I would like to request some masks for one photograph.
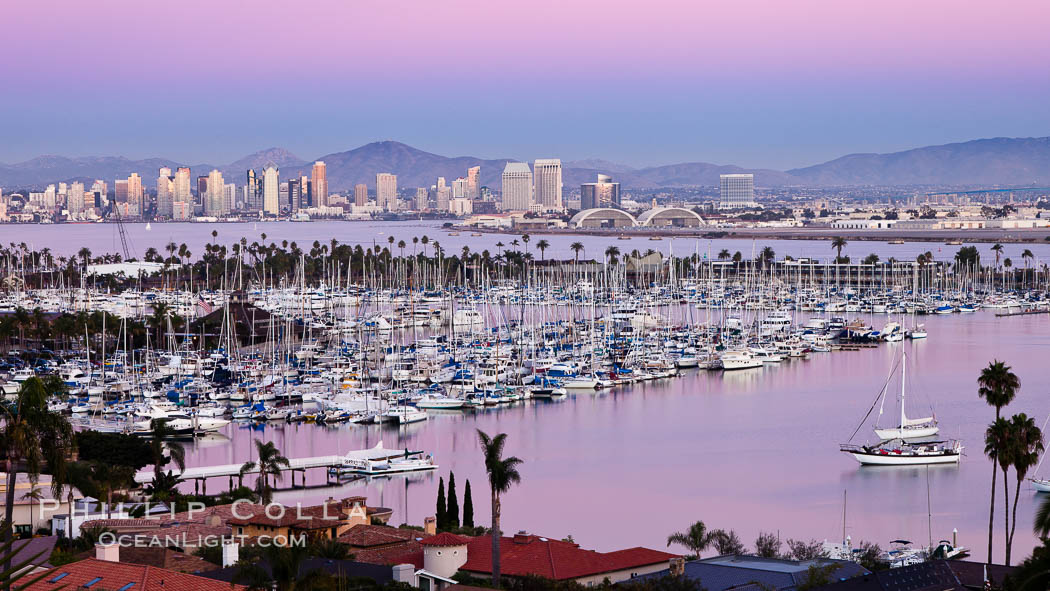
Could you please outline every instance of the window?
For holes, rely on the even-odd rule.
[[[68,572],[64,572],[60,574],[49,580],[49,582],[54,583],[58,582],[70,574]]]
[[[82,585],[82,588],[88,588],[102,580],[102,577],[95,577]]]

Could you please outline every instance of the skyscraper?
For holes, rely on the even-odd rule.
[[[468,183],[467,179],[461,177],[452,182],[452,199],[461,198],[468,198]]]
[[[532,201],[533,174],[527,163],[515,162],[508,162],[502,174],[502,210],[507,211],[524,211],[528,210]]]
[[[363,206],[367,204],[368,200],[368,192],[367,185],[360,183],[355,185],[354,190],[354,204],[358,206]]]
[[[745,174],[720,174],[720,209],[732,209],[755,206],[753,173]]]
[[[193,202],[191,190],[191,173],[190,168],[181,167],[176,170],[174,181],[174,188],[173,203],[177,202],[189,204]]]
[[[225,201],[225,183],[221,172],[217,169],[213,169],[206,178],[206,194],[203,200],[204,209],[206,214],[212,216],[220,216],[226,214]]]
[[[134,205],[136,211],[141,212],[142,210],[143,193],[142,178],[136,173],[131,173],[127,180],[127,199],[129,204]]]
[[[544,211],[561,211],[563,207],[562,191],[562,167],[560,159],[537,159],[534,164],[534,170],[535,188],[534,201],[541,206]]]
[[[127,179],[116,179],[114,186],[114,201],[118,203],[124,203],[128,202],[128,183]]]
[[[620,191],[620,184],[612,182],[612,178],[610,176],[599,174],[595,183],[585,183],[581,185],[581,210],[606,207],[619,208],[621,204]]]
[[[467,182],[467,193],[466,197],[470,199],[475,200],[480,197],[480,166],[476,166],[468,169],[466,178]]]
[[[303,198],[301,179],[292,179],[288,181],[288,205],[290,210],[294,212],[305,206]]]
[[[263,197],[262,203],[263,211],[272,215],[276,215],[280,212],[279,197],[279,171],[275,165],[269,164],[263,171],[262,175],[263,187],[262,191]]]
[[[396,211],[397,207],[397,175],[390,173],[380,173],[376,175],[376,185],[377,205],[382,208],[388,211]]]
[[[328,187],[326,173],[326,164],[322,161],[316,161],[313,165],[311,179],[312,184],[311,191],[311,203],[313,207],[326,207],[328,204]]]
[[[259,197],[259,187],[254,169],[249,169],[246,174],[246,180],[244,200],[246,209],[253,211],[257,211],[261,209],[261,203]]]
[[[174,179],[171,169],[166,167],[160,167],[157,182],[157,215],[160,217],[170,218],[173,214],[173,205],[175,189]]]
[[[223,190],[224,196],[224,209],[227,213],[239,209],[237,203],[237,187],[235,183],[226,183]]]
[[[67,209],[70,214],[76,214],[82,212],[85,208],[85,198],[84,183],[75,180],[70,186],[67,198]]]
[[[416,189],[416,194],[414,206],[415,210],[420,211],[427,209],[428,205],[428,199],[429,191],[424,187],[420,187]]]

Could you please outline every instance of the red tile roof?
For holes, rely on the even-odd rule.
[[[156,567],[133,564],[111,562],[94,559],[87,559],[51,569],[46,576],[32,585],[23,589],[29,591],[45,591],[55,589],[77,589],[97,578],[91,588],[110,590],[116,590],[130,583],[136,583],[131,588],[137,591],[213,591],[246,590],[247,587]],[[64,573],[69,573],[56,581]]]
[[[425,536],[421,532],[408,529],[402,529],[386,526],[381,526],[365,524],[357,524],[339,537],[338,541],[356,548],[368,548],[400,543]]]
[[[501,537],[501,573],[510,576],[536,575],[555,580],[566,580],[663,563],[678,555],[640,547],[605,553],[582,549],[574,543],[520,534],[514,537]],[[472,539],[468,546],[468,558],[461,570],[487,574],[491,574],[491,536],[482,536]]]
[[[444,532],[422,539],[419,543],[424,546],[458,546],[468,544],[472,538],[456,535],[448,532]]]

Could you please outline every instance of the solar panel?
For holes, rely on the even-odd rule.
[[[71,573],[65,572],[60,574],[49,580],[49,582],[54,583],[59,581],[70,574]]]
[[[96,583],[102,580],[102,577],[95,577],[82,585],[82,588],[88,588],[95,584]]]
[[[127,591],[131,588],[137,583],[134,582],[130,582],[119,588],[118,591]]]

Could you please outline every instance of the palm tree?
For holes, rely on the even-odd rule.
[[[728,249],[723,249],[718,253],[717,258],[720,260],[728,260],[733,256]]]
[[[264,443],[260,440],[254,440],[258,459],[254,461],[249,461],[242,465],[240,472],[240,477],[258,468],[259,476],[256,483],[257,492],[261,498],[264,505],[269,504],[272,499],[272,489],[270,485],[270,477],[273,477],[274,481],[279,482],[283,477],[282,468],[289,468],[289,459],[282,455],[272,442]]]
[[[1003,418],[998,418],[986,429],[985,438],[985,453],[993,463],[993,467],[998,466],[1003,472],[1003,483],[1005,499],[1004,508],[1004,544],[1008,542],[1009,534],[1009,492],[1007,478],[1007,471],[1013,460],[1014,443],[1011,422]]]
[[[668,536],[667,543],[668,548],[672,544],[678,544],[686,547],[697,557],[713,542],[712,533],[708,531],[705,524],[701,521],[695,521],[686,532],[677,532]]]
[[[620,254],[620,249],[615,246],[609,246],[605,251],[605,256],[609,264],[616,264],[617,261]]]
[[[1004,362],[993,360],[981,373],[978,379],[978,395],[996,409],[996,420],[1000,420],[1001,408],[1011,402],[1020,386],[1019,379]],[[993,466],[989,520],[987,564],[991,564],[993,543],[992,536],[992,531],[994,523],[994,510],[995,488],[997,475],[995,458],[990,456],[993,460]]]
[[[75,444],[73,429],[66,417],[48,410],[47,398],[53,393],[41,378],[33,377],[23,382],[14,404],[0,406],[0,414],[3,418],[3,426],[0,430],[0,449],[4,450],[4,462],[7,478],[5,500],[5,524],[13,524],[13,514],[16,498],[16,479],[19,469],[27,474],[31,480],[35,480],[46,465],[52,476],[52,491],[56,499],[61,495],[67,459]],[[5,528],[3,542],[10,541],[12,532],[9,528]],[[4,571],[10,568],[9,561],[4,566]]]
[[[999,243],[995,243],[991,248],[992,251],[995,252],[996,257],[995,262],[995,267],[998,268],[1001,255],[1004,249],[1003,245]]]
[[[503,451],[507,435],[504,432],[492,437],[479,429],[477,431],[484,457],[485,467],[488,476],[491,492],[491,510],[492,524],[491,528],[492,548],[492,583],[495,588],[500,588],[500,539],[501,535],[500,524],[501,506],[500,501],[501,495],[507,492],[513,484],[519,483],[521,478],[517,468],[524,461],[514,456],[503,458]]]
[[[540,250],[541,254],[541,261],[545,260],[545,250],[551,245],[546,239],[542,239],[537,242],[536,246]]]
[[[842,248],[849,243],[842,237],[837,237],[832,240],[831,247],[837,250],[836,262],[842,259]]]
[[[1044,443],[1042,431],[1035,423],[1034,419],[1022,413],[1013,416],[1010,422],[1012,445],[1011,456],[1016,478],[1015,494],[1012,511],[1012,520],[1006,545],[1006,564],[1010,566],[1013,540],[1016,528],[1017,508],[1021,484],[1030,468],[1038,463],[1040,455],[1044,450]]]
[[[580,252],[584,250],[584,246],[582,243],[577,241],[578,242],[574,242],[570,245],[570,249],[574,252],[574,263],[578,263]]]
[[[171,461],[179,468],[180,473],[185,470],[185,450],[182,446],[177,444],[168,446],[168,455],[165,457],[165,440],[173,436],[176,432],[167,423],[167,419],[153,419],[151,425],[150,448],[153,460],[154,472],[154,493],[159,492],[164,488],[159,485],[164,482],[172,482],[170,478],[164,480],[163,467]]]

